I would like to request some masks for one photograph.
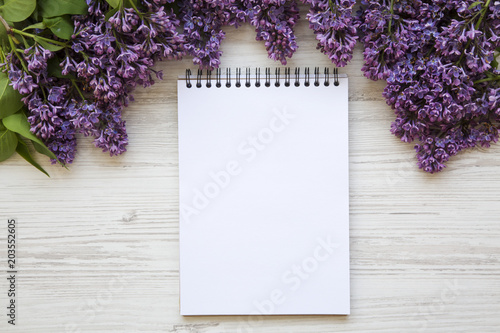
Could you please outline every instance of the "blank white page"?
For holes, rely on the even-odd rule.
[[[348,78],[340,77],[340,86],[304,86],[302,79],[300,87],[291,86],[269,87],[262,86],[240,87],[226,87],[216,88],[214,80],[210,89],[202,79],[203,88],[196,88],[196,80],[191,80],[193,87],[187,89],[185,79],[178,80],[179,166],[180,196],[180,306],[182,315],[313,314],[350,314],[349,273],[349,198],[348,163]]]

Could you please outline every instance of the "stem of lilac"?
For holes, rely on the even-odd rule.
[[[480,26],[485,15],[489,7],[490,1],[492,0],[487,0],[486,4],[485,5],[481,10],[481,15],[479,19],[474,27],[477,30]],[[463,52],[458,60],[455,65],[459,65],[463,59],[465,54],[465,52]],[[469,47],[472,41],[472,40],[469,39],[464,49],[465,50],[467,50]]]
[[[130,3],[132,7],[136,12],[137,16],[138,15],[142,20],[143,18],[141,14],[135,5],[133,1],[130,1]]]
[[[474,85],[477,84],[485,82],[498,81],[500,80],[500,76],[496,76],[496,77],[487,78],[475,81],[474,80]]]
[[[482,12],[481,16],[475,26],[475,29],[478,29],[485,15],[488,10],[491,0],[487,0],[485,5],[483,9],[482,8]]]
[[[72,84],[74,88],[75,88],[82,99],[82,100],[86,100],[86,99],[76,83],[74,79],[71,79]]]
[[[332,0],[329,0],[329,6],[332,13],[332,14],[334,13],[337,17],[338,15],[337,9]]]
[[[6,57],[3,51],[3,49],[1,45],[0,48],[0,62],[1,64],[5,64],[6,62]]]
[[[27,73],[28,71],[28,69],[25,63],[24,64],[24,59],[18,54],[22,52],[17,51],[13,38],[11,35],[8,35],[9,44],[10,44],[12,52],[14,53],[19,60],[23,68]]]
[[[24,37],[24,36],[21,35],[21,37],[23,41],[24,45],[26,49],[29,48],[29,45]]]
[[[87,64],[89,63],[89,57],[85,52],[81,51],[79,53],[84,59]],[[67,58],[69,56],[67,52],[66,54]]]
[[[482,10],[479,10],[478,12],[473,15],[475,16],[471,16],[473,17],[467,20],[467,24],[474,21],[478,15],[479,16],[481,13],[482,15]]]
[[[35,37],[41,40],[57,45],[65,47],[68,45],[66,43],[43,37],[39,36],[29,33],[13,28],[11,28],[11,31],[20,35],[23,35],[31,38],[35,38]]]
[[[394,10],[393,6],[394,4],[394,0],[391,0],[390,9],[390,13],[391,15],[388,27],[388,33],[391,34],[392,28],[392,23]]]

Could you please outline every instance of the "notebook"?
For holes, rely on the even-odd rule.
[[[185,315],[317,315],[350,314],[349,265],[349,176],[348,145],[348,79],[334,70],[314,68],[239,69],[192,73],[189,69],[178,81],[178,104],[180,209],[180,314]]]

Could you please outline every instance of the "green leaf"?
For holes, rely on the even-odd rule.
[[[133,8],[137,6],[137,0],[106,0],[106,2],[114,9],[112,9],[105,15],[105,19],[106,21],[112,16],[122,7],[129,8]]]
[[[491,64],[492,68],[498,69],[499,63],[497,59],[495,59],[491,62],[490,66]]]
[[[13,22],[20,22],[24,20],[30,16],[34,12],[36,5],[36,0],[5,0],[3,6],[0,6],[0,15],[7,20]]]
[[[70,19],[69,15],[65,15],[60,17],[50,18],[43,18],[43,22],[57,37],[68,40],[71,39],[74,29],[73,21]]]
[[[469,10],[479,5],[479,4],[483,4],[485,2],[481,1],[477,1],[473,3],[468,7]]]
[[[24,104],[21,100],[22,96],[15,90],[9,84],[9,79],[7,73],[0,71],[0,106],[1,104],[0,113],[0,119],[4,118],[13,114],[19,110]]]
[[[8,130],[15,132],[28,139],[32,141],[34,146],[37,151],[53,159],[57,159],[54,153],[47,148],[43,142],[30,131],[30,125],[26,116],[23,112],[19,112],[3,119],[3,123]]]
[[[54,52],[58,51],[64,48],[64,46],[53,44],[43,39],[38,36],[34,36],[33,39],[42,46],[46,49]]]
[[[40,11],[42,17],[47,18],[59,16],[67,14],[72,15],[83,15],[88,14],[88,7],[85,1],[81,0],[38,0],[38,4]]]
[[[124,6],[124,7],[128,8],[132,8],[137,7],[137,0],[123,0]]]
[[[0,131],[0,162],[5,160],[9,158],[13,154],[16,149],[16,148],[18,141],[16,134],[9,130],[2,130],[4,131]]]
[[[45,29],[46,27],[44,22],[38,22],[40,23],[33,24],[26,27],[21,31],[25,31],[29,29]]]
[[[26,161],[45,174],[49,177],[51,176],[33,159],[33,158],[27,145],[23,140],[21,137],[19,137],[16,149],[17,153],[23,157]]]
[[[106,0],[107,3],[113,8],[117,8],[122,4],[122,0]]]
[[[0,24],[0,48],[2,44],[7,44],[8,42],[8,34],[6,29],[4,25],[2,24]]]

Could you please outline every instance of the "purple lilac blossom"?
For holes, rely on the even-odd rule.
[[[226,37],[222,27],[227,25],[237,27],[244,22],[250,22],[256,29],[256,40],[263,41],[270,58],[285,64],[297,49],[297,45],[293,29],[299,17],[298,7],[296,1],[274,0],[257,1],[253,0],[228,0],[224,1],[218,0],[193,0],[181,2],[181,18],[184,24],[184,33],[186,38],[185,51],[193,57],[193,62],[202,68],[213,69],[219,67],[222,53],[220,50],[221,42]]]
[[[266,1],[247,1],[247,13],[249,21],[256,29],[256,40],[260,41],[264,41],[266,49],[270,58],[276,61],[280,61],[282,65],[287,65],[287,58],[291,58],[298,47],[296,41],[293,29],[299,17],[299,12],[297,4],[295,0],[291,1],[279,0],[268,0]]]
[[[300,0],[310,5],[310,10],[307,16],[310,28],[315,32],[318,43],[317,48],[327,55],[334,64],[339,67],[344,67],[351,61],[354,47],[358,38],[357,34],[357,30],[359,23],[352,15],[352,9],[356,1],[352,0]]]
[[[181,9],[181,16],[184,26],[184,33],[186,40],[185,49],[187,54],[193,56],[193,62],[203,68],[213,69],[220,65],[219,57],[223,54],[220,50],[220,45],[225,36],[222,26],[229,24],[230,21],[235,25],[237,21],[232,16],[233,7],[235,7],[234,1],[221,1],[211,0],[209,1],[195,0],[183,1],[180,3]]]
[[[122,119],[122,110],[132,98],[131,92],[138,84],[147,87],[154,84],[153,74],[160,79],[162,74],[153,70],[155,61],[163,59],[180,59],[183,54],[184,38],[177,31],[180,22],[172,10],[164,6],[171,1],[154,0],[141,2],[145,7],[143,12],[130,8],[120,9],[106,21],[105,14],[109,9],[107,3],[103,1],[86,0],[89,6],[89,15],[75,18],[75,37],[70,55],[61,62],[62,72],[67,74],[73,72],[86,83],[88,91],[93,93],[92,102],[73,100],[69,102],[74,126],[86,135],[93,135],[95,145],[111,155],[117,155],[123,153],[128,142],[125,123]]]
[[[72,163],[76,149],[76,133],[94,137],[94,145],[114,156],[125,151],[128,140],[121,112],[132,98],[131,92],[138,84],[147,87],[154,83],[153,75],[160,79],[163,73],[152,70],[155,60],[179,59],[185,52],[193,56],[194,62],[202,68],[212,69],[220,65],[220,44],[225,36],[222,26],[237,26],[245,21],[255,26],[258,40],[263,40],[270,57],[284,64],[298,48],[293,30],[298,18],[297,1],[273,0],[206,0],[143,0],[138,3],[139,9],[119,8],[106,20],[105,15],[111,9],[105,0],[87,0],[89,15],[74,17],[75,32],[65,57],[61,58],[37,43],[25,49],[22,55],[6,54],[10,84],[24,96],[23,100],[28,107],[31,130],[42,139],[63,164]],[[310,5],[308,20],[318,39],[318,47],[338,66],[343,66],[351,60],[357,29],[364,47],[364,75],[371,79],[388,81],[383,94],[397,116],[390,130],[404,142],[415,142],[419,167],[430,173],[442,170],[448,160],[462,150],[478,146],[487,147],[498,140],[500,82],[496,51],[500,46],[500,1],[484,1],[363,0],[356,21],[352,16],[353,0],[300,0]],[[63,75],[76,75],[78,82],[48,75],[48,61],[54,58],[59,61]],[[182,21],[184,35],[177,33]],[[179,17],[172,11],[174,7],[179,9]]]
[[[66,56],[62,59],[56,58],[60,63],[62,75],[75,75],[77,80],[56,77],[48,74],[48,61],[55,57],[55,53],[44,48],[37,43],[25,49],[22,58],[11,53],[7,55],[10,84],[24,96],[23,100],[28,109],[28,120],[31,125],[31,131],[42,140],[63,164],[72,163],[76,152],[76,133],[82,133],[86,136],[93,136],[95,145],[111,155],[117,155],[125,152],[128,141],[122,110],[132,98],[131,92],[138,84],[147,87],[154,83],[153,75],[160,79],[163,74],[152,69],[155,61],[166,59],[180,59],[184,53],[184,37],[176,31],[181,23],[170,7],[171,0],[141,0],[138,11],[128,8],[120,8],[106,21],[105,14],[111,9],[105,0],[86,0],[89,7],[88,15],[74,17],[75,31],[70,44],[71,48],[64,49]]]
[[[493,67],[495,51],[499,46],[500,26],[499,21],[500,1],[489,1],[489,7],[474,1],[414,1],[404,0],[395,2],[387,1],[363,1],[359,15],[361,38],[365,48],[364,53],[365,62],[363,69],[365,76],[374,80],[383,79],[388,81],[384,93],[387,103],[395,110],[396,118],[391,127],[391,132],[405,142],[417,142],[415,147],[419,168],[431,173],[441,171],[450,157],[465,149],[479,146],[486,147],[498,140],[499,113],[498,108],[499,84],[498,77],[499,71]]]
[[[52,52],[37,44],[25,49],[21,56],[15,56],[11,53],[7,55],[7,63],[9,63],[9,78],[11,86],[24,96],[22,99],[28,110],[28,120],[31,125],[30,131],[41,139],[55,155],[59,161],[65,164],[72,163],[75,155],[76,147],[75,129],[72,125],[66,107],[66,96],[68,89],[67,85],[60,79],[49,75],[46,62],[54,56]],[[51,161],[56,164],[56,159]]]

